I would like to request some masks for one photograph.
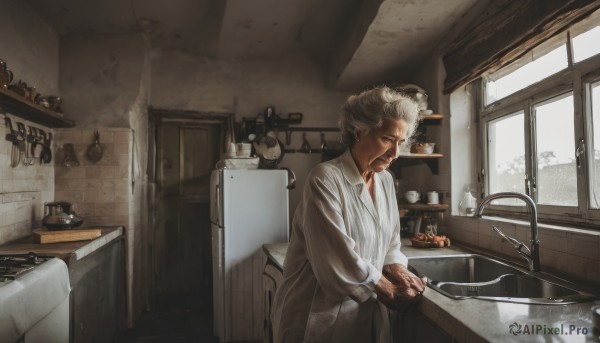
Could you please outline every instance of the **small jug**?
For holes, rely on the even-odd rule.
[[[3,87],[4,89],[8,89],[8,85],[12,82],[13,78],[13,73],[9,69],[8,71],[6,62],[4,60],[0,60],[0,87]]]
[[[464,216],[472,216],[476,213],[475,212],[477,206],[477,202],[476,198],[472,195],[469,189],[467,189],[459,203],[459,215]]]
[[[439,193],[435,191],[432,191],[427,193],[428,204],[439,204]]]

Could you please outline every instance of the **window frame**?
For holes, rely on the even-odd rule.
[[[593,144],[591,125],[591,84],[600,81],[600,54],[576,63],[572,63],[572,55],[570,35],[568,35],[567,44],[569,66],[555,74],[531,85],[495,102],[485,105],[487,91],[485,81],[482,77],[477,87],[481,90],[475,99],[477,112],[480,149],[480,155],[478,168],[480,177],[480,188],[485,195],[489,194],[488,165],[489,158],[487,141],[488,137],[487,123],[522,110],[525,120],[525,169],[527,181],[534,183],[533,178],[537,179],[537,153],[535,145],[534,118],[534,106],[572,91],[574,103],[574,150],[578,146],[580,138],[584,138],[586,148],[584,153],[586,158],[580,159],[581,165],[577,170],[577,192],[578,206],[574,207],[538,204],[538,214],[540,221],[555,224],[571,224],[575,223],[582,226],[593,226],[597,229],[597,221],[600,217],[600,209],[593,209],[590,205],[590,199],[592,188],[589,163],[593,161]],[[490,205],[487,213],[524,219],[528,218],[526,206]],[[532,194],[531,187],[525,185],[528,194]],[[537,194],[534,193],[532,197],[537,205]]]

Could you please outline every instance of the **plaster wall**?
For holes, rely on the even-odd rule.
[[[38,92],[44,95],[57,95],[58,91],[59,57],[59,37],[48,24],[29,7],[25,1],[0,1],[0,58],[6,62],[9,70],[13,72],[14,76],[13,83],[20,81],[26,82],[28,86],[35,86]]]
[[[296,126],[309,127],[337,127],[339,109],[349,94],[345,92],[334,91],[326,88],[322,75],[300,51],[285,58],[270,60],[214,60],[174,51],[154,51],[152,57],[152,74],[151,107],[162,109],[192,110],[206,112],[234,113],[238,122],[245,118],[253,119],[268,106],[274,106],[277,114],[285,118],[290,112],[299,112],[304,114],[302,123]],[[321,154],[286,153],[279,166],[291,168],[297,177],[297,187],[290,192],[290,217],[292,217],[300,196],[306,175],[312,166],[321,161]],[[290,143],[286,148],[298,150],[302,143],[302,132],[293,132]],[[312,148],[320,148],[321,141],[319,132],[308,132],[306,137]],[[335,132],[327,132],[324,139],[339,141],[339,134]],[[284,132],[279,132],[278,138],[284,143],[286,138]]]
[[[59,57],[59,39],[49,26],[23,1],[0,1],[0,59],[4,60],[14,75],[13,83],[21,81],[37,88],[37,91],[45,95],[56,95],[58,91]],[[50,128],[25,120],[10,113],[0,113],[0,178],[0,245],[30,234],[32,229],[40,226],[43,215],[43,203],[54,200],[54,163],[40,165],[38,160],[35,164],[28,166],[20,164],[14,168],[10,167],[12,144],[3,139],[10,129],[6,127],[4,117],[8,116],[12,120],[13,129],[16,129],[16,122],[21,122],[25,125],[43,129],[47,132],[54,132]],[[38,147],[37,156],[41,153]]]
[[[58,152],[62,153],[64,144],[73,143],[81,165],[73,168],[56,167],[56,194],[78,206],[81,210],[87,225],[121,225],[125,227],[127,248],[126,255],[128,316],[126,325],[131,326],[135,318],[146,306],[148,290],[147,235],[148,230],[146,192],[148,185],[145,172],[147,163],[147,116],[149,83],[149,51],[145,38],[139,34],[118,35],[68,36],[61,39],[60,80],[61,90],[65,98],[64,110],[76,120],[76,128],[60,130],[56,143]],[[95,164],[86,157],[87,148],[93,143],[95,130],[99,130],[101,146],[106,150],[101,160]]]

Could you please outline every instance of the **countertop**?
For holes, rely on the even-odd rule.
[[[41,256],[46,256],[59,257],[67,262],[80,260],[114,240],[120,238],[123,234],[123,226],[111,226],[109,227],[93,227],[101,229],[101,236],[92,240],[43,244],[35,243],[33,235],[0,246],[0,255],[5,254],[25,254],[33,252]]]
[[[454,300],[443,295],[432,289],[428,288],[418,306],[418,310],[434,322],[459,342],[544,342],[553,341],[576,342],[598,342],[600,338],[600,332],[594,330],[592,322],[591,307],[595,302],[564,305],[532,305],[498,302],[475,299]],[[434,256],[458,254],[468,252],[460,247],[433,249],[423,249],[411,247],[409,239],[403,239],[402,251],[409,259],[422,256]],[[264,251],[278,266],[283,266],[287,244],[271,244],[263,246]],[[520,325],[521,333],[514,335],[509,330],[512,325],[516,329]],[[558,330],[558,334],[550,334],[554,330]]]

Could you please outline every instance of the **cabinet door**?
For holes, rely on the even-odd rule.
[[[412,343],[416,342],[439,343],[450,343],[454,342],[453,338],[436,324],[418,311],[414,313],[404,314],[396,314],[397,320],[392,319],[392,323],[396,323],[394,339],[394,343]]]

